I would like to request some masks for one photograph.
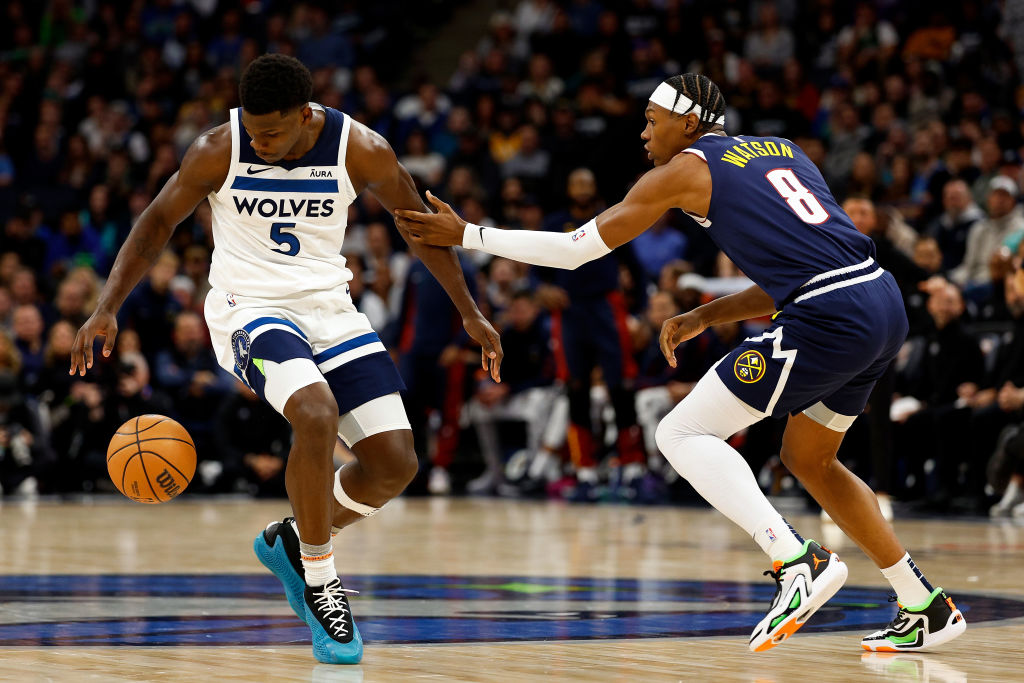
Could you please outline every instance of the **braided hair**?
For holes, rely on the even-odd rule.
[[[713,123],[725,113],[725,100],[718,86],[706,76],[694,73],[687,73],[670,77],[664,82],[677,90],[676,104],[680,95],[684,95],[701,108],[700,120],[697,133],[704,133],[710,130],[717,124]],[[677,114],[686,115],[693,107],[691,104],[691,108]]]

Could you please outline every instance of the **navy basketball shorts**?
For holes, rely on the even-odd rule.
[[[905,339],[908,327],[902,296],[891,274],[878,268],[879,275],[868,280],[823,287],[787,305],[773,317],[773,323],[761,334],[747,339],[717,364],[715,370],[731,392],[758,415],[775,417],[803,412],[816,421],[838,431],[844,431],[863,410],[873,387],[897,354]]]
[[[405,386],[389,354],[365,316],[357,311],[346,292],[324,292],[294,300],[271,300],[246,297],[214,289],[209,292],[205,304],[205,313],[214,349],[221,367],[235,375],[259,396],[283,415],[287,400],[298,390],[317,382],[326,382],[336,401],[339,414],[339,432],[348,445],[367,436],[394,429],[410,429],[399,393]]]

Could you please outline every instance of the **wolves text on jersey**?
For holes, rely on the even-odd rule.
[[[334,211],[334,199],[276,199],[252,197],[242,198],[234,195],[233,200],[238,213],[252,216],[254,211],[264,218],[279,217],[292,217],[325,218],[330,217]]]

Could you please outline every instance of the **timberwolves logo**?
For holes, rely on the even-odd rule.
[[[765,375],[765,360],[761,353],[755,350],[747,350],[740,355],[735,362],[734,367],[734,372],[737,378],[742,382],[750,384],[758,381]]]
[[[250,336],[244,329],[239,329],[234,332],[231,339],[232,349],[236,366],[243,375],[246,372],[249,361]]]

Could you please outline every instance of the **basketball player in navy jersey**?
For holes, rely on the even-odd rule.
[[[755,627],[748,644],[753,651],[766,651],[790,636],[843,585],[849,571],[836,554],[797,534],[763,496],[749,467],[725,439],[767,416],[789,416],[781,454],[785,464],[842,529],[876,563],[897,594],[900,609],[891,624],[861,640],[868,651],[921,650],[939,645],[964,632],[967,623],[953,602],[924,578],[881,514],[873,492],[835,458],[845,432],[864,407],[872,387],[901,347],[908,329],[903,303],[893,277],[875,263],[873,241],[858,232],[834,199],[817,168],[800,149],[785,139],[725,135],[724,100],[717,86],[703,75],[686,74],[665,80],[651,95],[642,138],[654,167],[636,182],[624,199],[572,233],[561,234],[493,229],[465,223],[440,201],[428,194],[439,214],[397,211],[398,223],[426,244],[462,246],[543,266],[575,268],[638,236],[668,209],[681,208],[695,220],[756,285],[666,321],[660,339],[663,353],[674,368],[674,348],[711,326],[775,313],[771,327],[726,355],[658,426],[657,443],[674,468],[712,505],[744,529],[771,558],[777,590],[766,617]]]
[[[361,191],[370,190],[387,210],[425,208],[410,177],[384,139],[341,112],[310,103],[313,78],[296,58],[269,54],[252,61],[240,80],[241,108],[231,111],[230,121],[200,136],[187,151],[181,166],[136,223],[118,255],[94,313],[78,332],[71,357],[71,374],[92,368],[94,337],[104,335],[103,356],[111,355],[117,332],[116,313],[130,291],[157,258],[175,228],[205,198],[213,210],[214,253],[205,313],[218,361],[287,418],[295,433],[286,468],[286,485],[295,518],[270,524],[253,542],[258,559],[282,580],[290,605],[311,629],[315,657],[325,663],[357,663],[362,655],[362,642],[334,564],[332,538],[341,528],[370,515],[402,491],[418,470],[411,430],[399,393],[405,387],[382,343],[350,299],[347,283],[352,277],[341,254],[349,206]],[[502,354],[498,335],[475,306],[454,251],[413,242],[411,248],[443,286],[461,314],[466,331],[482,345],[482,364],[497,382]],[[332,475],[333,451],[339,435],[358,458]]]

